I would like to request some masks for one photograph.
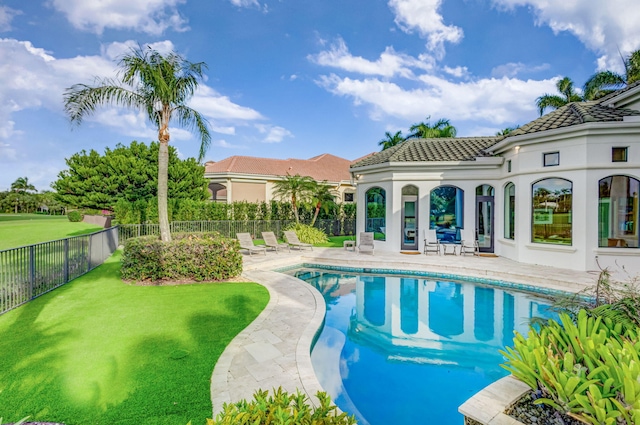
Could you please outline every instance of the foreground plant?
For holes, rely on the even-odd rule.
[[[294,230],[299,240],[304,243],[315,244],[327,243],[329,239],[325,232],[322,230],[314,227],[310,225],[302,224],[298,223],[287,227],[285,230]]]
[[[290,394],[281,388],[272,390],[274,394],[270,395],[268,390],[259,390],[254,393],[254,397],[252,401],[243,400],[232,404],[224,403],[222,412],[217,415],[215,419],[207,419],[207,425],[265,425],[269,424],[280,425],[290,424],[339,425],[352,425],[357,423],[354,417],[338,411],[337,407],[331,403],[330,397],[325,392],[318,392],[316,396],[321,404],[317,407],[310,406],[308,397],[298,391],[294,394]]]
[[[514,347],[501,352],[507,360],[503,367],[539,394],[536,404],[546,404],[583,422],[594,425],[633,424],[640,423],[640,339],[637,329],[627,328],[621,323],[614,323],[610,318],[590,316],[586,310],[580,310],[574,322],[569,314],[560,314],[560,323],[550,320],[538,329],[531,327],[527,338],[517,332],[514,341]]]

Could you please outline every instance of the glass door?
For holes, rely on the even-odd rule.
[[[402,235],[401,250],[418,250],[418,223],[417,219],[418,215],[418,211],[417,196],[410,196],[404,195],[402,198]]]
[[[493,231],[494,221],[494,196],[476,196],[476,224],[477,238],[480,252],[494,252],[494,235]]]

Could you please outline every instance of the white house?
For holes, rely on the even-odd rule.
[[[481,250],[521,262],[581,270],[596,270],[600,267],[624,268],[632,274],[640,273],[640,244],[638,195],[640,191],[640,81],[597,101],[571,103],[517,129],[507,136],[410,140],[354,163],[350,170],[357,185],[357,229],[376,232],[376,251],[423,251],[426,238],[437,238],[451,249],[462,240],[476,239]]]

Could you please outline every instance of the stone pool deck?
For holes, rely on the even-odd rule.
[[[270,300],[266,308],[251,325],[237,335],[218,360],[212,375],[211,390],[214,416],[221,411],[223,403],[238,401],[245,398],[251,398],[257,389],[271,389],[279,387],[294,392],[298,389],[307,394],[315,404],[315,393],[322,390],[313,370],[310,357],[311,348],[315,336],[322,326],[325,312],[324,300],[316,289],[292,277],[272,270],[305,263],[360,268],[433,272],[511,282],[524,286],[532,286],[550,291],[576,292],[595,284],[598,274],[524,264],[498,257],[452,256],[430,255],[406,255],[399,253],[377,252],[373,255],[366,253],[360,254],[340,248],[315,248],[310,250],[248,255],[244,255],[244,276],[247,280],[260,283],[269,290]]]

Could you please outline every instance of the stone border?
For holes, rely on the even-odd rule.
[[[521,422],[505,414],[506,409],[513,405],[523,396],[530,391],[530,387],[512,376],[507,376],[489,385],[477,393],[461,405],[458,410],[465,418],[465,424],[470,422],[469,419],[483,425],[523,425]]]

